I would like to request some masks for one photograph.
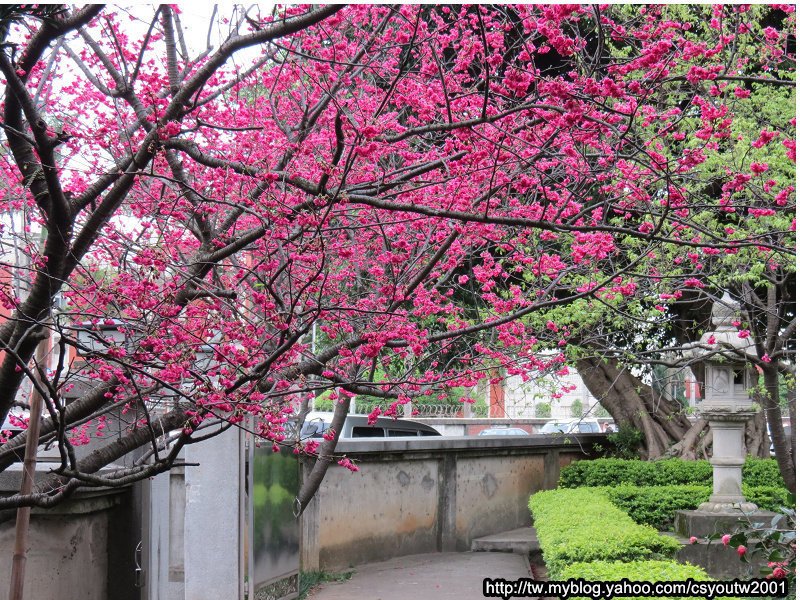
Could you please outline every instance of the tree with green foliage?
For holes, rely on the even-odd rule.
[[[662,6],[663,18],[694,22],[690,32],[692,52],[699,57],[715,42],[722,45],[727,64],[717,73],[706,72],[701,60],[671,89],[660,89],[658,101],[672,108],[677,120],[664,128],[645,110],[632,119],[630,132],[665,163],[663,186],[645,190],[629,184],[630,205],[618,217],[640,219],[643,230],[654,226],[638,197],[644,194],[659,202],[687,206],[674,219],[672,237],[689,239],[695,247],[682,247],[630,238],[625,245],[630,257],[637,251],[648,255],[637,274],[618,279],[616,288],[557,308],[537,318],[538,327],[551,323],[563,332],[569,355],[589,389],[618,423],[634,427],[643,433],[641,452],[651,459],[668,453],[690,458],[711,451],[704,420],[690,421],[679,396],[666,394],[655,379],[657,368],[682,365],[678,351],[713,327],[710,314],[713,301],[727,291],[741,304],[740,335],[751,339],[757,355],[742,358],[763,375],[763,384],[753,395],[764,410],[748,428],[748,450],[763,457],[768,452],[767,421],[775,441],[775,451],[788,482],[794,479],[795,453],[792,442],[783,432],[780,410],[780,387],[790,390],[787,406],[794,432],[796,423],[794,401],[796,287],[795,264],[795,125],[794,16],[777,7],[699,6]],[[748,249],[707,245],[708,240],[724,240],[733,244],[742,239],[760,240]],[[611,43],[608,52],[620,60],[636,52],[637,47]],[[619,7],[619,14],[638,19],[639,7]],[[688,365],[703,386],[703,371],[697,362]],[[660,133],[659,143],[641,134],[655,127]],[[692,176],[682,174],[683,165],[694,164]],[[568,247],[554,247],[554,252],[565,253]],[[709,116],[717,126],[708,126]]]

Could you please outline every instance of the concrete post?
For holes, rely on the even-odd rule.
[[[241,449],[239,429],[233,427],[215,438],[185,448],[185,457],[188,464],[199,463],[199,466],[188,466],[185,471],[186,493],[184,544],[185,598],[195,600],[234,600],[242,597],[243,577],[240,561],[241,548],[240,531]]]

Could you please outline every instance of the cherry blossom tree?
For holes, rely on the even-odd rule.
[[[566,355],[541,352],[565,348],[571,333],[538,318],[555,307],[611,302],[620,310],[662,304],[651,282],[665,280],[657,268],[659,255],[755,253],[760,248],[793,256],[793,222],[790,231],[771,219],[777,206],[793,205],[793,189],[766,189],[756,197],[730,195],[711,200],[693,187],[710,176],[704,165],[729,135],[741,89],[751,80],[783,87],[787,83],[788,27],[751,27],[748,9],[725,9],[716,16],[720,29],[697,28],[695,18],[672,18],[659,7],[553,5],[284,7],[265,12],[237,9],[230,19],[217,18],[199,53],[186,36],[179,8],[163,5],[148,13],[91,6],[82,8],[15,6],[2,13],[4,276],[0,293],[7,319],[0,327],[0,417],[40,395],[46,408],[38,437],[60,449],[61,464],[31,492],[0,500],[0,506],[51,506],[83,485],[121,485],[168,470],[186,444],[200,442],[228,427],[248,427],[264,441],[318,456],[300,499],[305,504],[333,460],[348,468],[358,467],[334,452],[351,395],[374,396],[390,416],[420,396],[473,385],[500,372],[529,375],[565,369]],[[292,436],[285,424],[309,396],[330,389],[337,402],[332,430],[322,444]],[[759,221],[735,236],[711,225],[707,213],[731,208]],[[75,452],[107,426],[111,413],[124,425],[119,436],[87,453]],[[18,461],[26,431],[0,447],[0,469]],[[769,131],[770,144],[793,145],[794,123]],[[140,447],[148,457],[120,469],[105,468]],[[744,174],[737,164],[724,174],[722,185],[737,185]],[[688,285],[693,269],[677,269],[667,279]],[[747,54],[730,51],[732,40],[758,51]],[[773,8],[793,24],[793,7]],[[218,46],[210,32],[225,29]]]

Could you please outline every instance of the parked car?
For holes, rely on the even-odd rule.
[[[369,424],[367,415],[347,415],[339,438],[383,438],[441,436],[439,432],[432,427],[423,423],[402,419],[394,419],[387,417],[379,417],[373,425]],[[301,429],[301,438],[322,438],[323,434],[330,428],[333,418],[333,412],[311,412],[307,416]]]
[[[552,434],[597,433],[601,433],[601,429],[598,420],[591,418],[581,419],[577,419],[555,420],[547,421],[538,433],[547,434]]]
[[[529,435],[528,432],[523,429],[519,428],[507,427],[490,427],[479,432],[478,435],[481,436],[493,436],[498,435],[502,436],[517,435]]]

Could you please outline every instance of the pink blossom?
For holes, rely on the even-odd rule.
[[[381,408],[376,406],[369,414],[367,419],[368,425],[374,425],[377,421],[377,420],[381,413]]]
[[[684,284],[685,286],[691,288],[704,288],[705,284],[700,280],[693,277],[685,279]]]
[[[780,566],[776,566],[773,570],[771,577],[777,579],[782,579],[784,578],[789,574],[786,568]]]
[[[691,536],[689,539],[689,543],[692,544],[697,544],[698,542],[698,538],[694,536]]]
[[[351,460],[345,457],[339,460],[338,463],[340,466],[344,467],[353,472],[359,472],[359,467],[354,464]]]
[[[741,557],[745,555],[747,551],[747,547],[743,545],[739,545],[737,549],[737,554]]]
[[[760,134],[758,139],[752,142],[752,146],[755,148],[760,148],[764,146],[770,142],[779,135],[779,132],[773,131],[761,130]]]
[[[779,39],[779,35],[778,31],[774,28],[770,26],[763,29],[763,34],[766,40],[771,43],[775,43]]]
[[[791,139],[787,139],[782,142],[783,146],[787,149],[786,155],[790,160],[795,161],[796,159],[796,144],[795,140]]]
[[[748,338],[750,335],[750,330],[746,329],[745,329],[738,331],[738,337],[744,339],[744,338]]]
[[[722,534],[721,540],[722,544],[727,546],[729,543],[732,536],[729,534],[724,534],[723,536]]]
[[[174,121],[169,121],[164,127],[164,131],[167,136],[170,137],[174,136],[180,133],[181,128],[180,124]]]

